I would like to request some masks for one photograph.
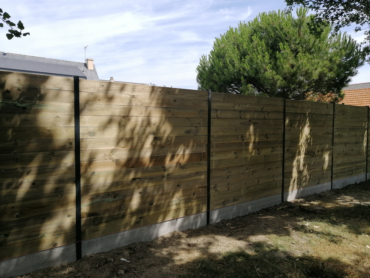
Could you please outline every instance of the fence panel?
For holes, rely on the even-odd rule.
[[[286,100],[286,119],[285,123],[286,127],[284,183],[284,193],[296,196],[305,188],[331,182],[332,146],[333,116],[333,104],[318,103],[301,101]],[[330,190],[330,183],[328,185]]]
[[[346,178],[362,175],[366,173],[366,155],[367,133],[367,120],[368,114],[367,107],[336,105],[335,110],[334,148],[334,158],[333,179],[334,181]]]
[[[73,107],[74,95],[72,78],[66,78],[5,72],[0,72],[0,210],[0,260],[7,259],[75,242],[75,196],[74,173],[74,126]]]
[[[80,81],[81,129],[82,213],[82,236],[84,240],[198,213],[206,211],[206,178],[207,156],[206,152],[207,136],[207,106],[208,94],[204,92],[119,83],[84,81]]]
[[[281,193],[282,171],[283,107],[283,99],[236,95],[229,94],[213,93],[212,98],[211,145],[211,209],[215,209],[275,195]]]

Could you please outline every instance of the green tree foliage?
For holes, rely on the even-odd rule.
[[[4,25],[6,25],[11,29],[8,29],[8,34],[7,32],[6,37],[10,40],[14,37],[21,38],[19,37],[30,35],[30,33],[29,32],[25,33],[23,33],[24,27],[23,23],[20,21],[16,24],[10,20],[11,16],[6,12],[4,12],[0,7],[0,18],[2,22],[0,22],[0,27],[4,27]]]
[[[364,30],[365,38],[364,42],[362,43],[364,54],[368,56],[367,60],[370,64],[370,32],[369,28],[363,29],[364,25],[370,26],[370,0],[285,0],[288,6],[288,11],[291,11],[294,6],[298,5],[302,5],[312,10],[316,13],[311,19],[310,25],[311,33],[319,36],[321,34],[323,27],[329,23],[333,24],[333,29],[334,33],[338,32],[341,28],[354,24],[356,25],[355,30],[356,32]]]
[[[341,95],[341,89],[349,83],[351,77],[357,73],[356,69],[364,63],[364,58],[357,43],[345,34],[330,35],[331,27],[327,25],[319,37],[310,33],[308,26],[310,19],[307,8],[300,8],[296,10],[297,17],[282,11],[259,14],[257,18],[247,23],[240,22],[238,28],[231,28],[223,35],[214,42],[213,49],[208,56],[203,55],[197,68],[197,80],[199,89],[241,94],[253,94],[301,100],[305,99],[307,93],[312,92],[325,94],[331,92],[337,95]]]

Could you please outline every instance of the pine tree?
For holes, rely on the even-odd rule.
[[[282,11],[259,14],[254,20],[246,23],[241,22],[237,28],[231,28],[223,35],[215,40],[213,49],[208,56],[203,55],[197,68],[197,80],[200,90],[212,89],[212,91],[242,94],[252,94],[300,100],[305,99],[306,94],[310,92],[325,94],[330,92],[337,95],[341,95],[341,89],[350,82],[350,78],[357,73],[356,69],[364,63],[364,57],[358,44],[348,35],[339,33],[331,36],[331,26],[326,26],[319,37],[311,34],[307,25],[310,21],[307,8],[300,8],[296,10],[297,17]]]

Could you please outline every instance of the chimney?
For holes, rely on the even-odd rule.
[[[110,77],[110,82],[114,82],[114,81],[113,77]]]
[[[87,58],[86,61],[86,65],[88,70],[94,70],[94,62],[93,62],[94,60],[90,58]]]

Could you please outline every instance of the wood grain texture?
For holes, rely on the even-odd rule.
[[[365,173],[366,169],[366,154],[368,115],[367,107],[359,107],[343,105],[336,105],[335,110],[334,144],[334,148],[333,152],[334,158],[333,169],[333,180],[341,179]]]
[[[24,255],[75,242],[75,197],[74,156],[73,79],[60,77],[0,72],[0,190],[1,194],[0,199],[0,260]]]
[[[285,158],[284,181],[284,192],[298,190],[315,185],[330,181],[331,176],[332,142],[333,104],[286,100],[286,113]]]
[[[138,227],[146,224],[152,224],[204,211],[206,202],[207,130],[207,120],[208,95],[202,92],[137,85],[81,82],[81,135],[82,209],[84,240]]]

